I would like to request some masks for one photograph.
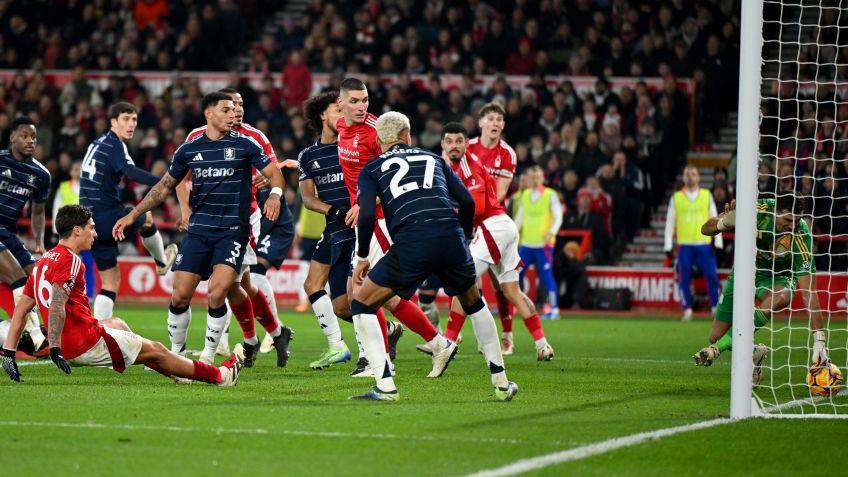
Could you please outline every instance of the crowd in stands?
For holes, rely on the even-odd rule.
[[[507,112],[505,138],[517,153],[519,172],[537,163],[544,169],[546,184],[560,193],[567,208],[563,227],[591,229],[595,238],[587,263],[610,263],[668,195],[692,147],[716,139],[725,113],[735,108],[738,81],[739,3],[731,0],[667,1],[599,0],[486,1],[446,2],[439,0],[340,2],[312,0],[302,18],[285,18],[275,30],[264,28],[285,2],[219,0],[213,2],[141,0],[104,0],[89,2],[60,2],[48,8],[21,8],[13,2],[0,2],[0,67],[22,71],[0,85],[0,129],[5,130],[14,115],[29,114],[38,122],[39,156],[59,181],[66,179],[72,163],[82,158],[90,141],[108,128],[104,108],[121,97],[139,106],[139,127],[129,149],[136,163],[161,175],[173,150],[203,118],[197,108],[202,93],[197,80],[174,72],[172,84],[155,97],[131,73],[135,70],[228,70],[240,56],[249,58],[248,69],[265,77],[252,87],[234,72],[229,83],[243,92],[247,122],[268,133],[280,157],[295,158],[299,150],[315,140],[300,112],[300,102],[322,86],[313,86],[313,73],[331,73],[330,89],[345,75],[358,75],[367,80],[373,113],[399,110],[411,116],[415,143],[438,151],[441,125],[458,119],[476,136],[476,109],[487,101],[502,101]],[[552,79],[562,74],[597,77],[593,91],[578,94],[572,82]],[[42,71],[52,68],[71,69],[75,79],[60,89],[53,86]],[[88,71],[118,70],[101,89],[85,77]],[[529,75],[528,86],[514,89],[502,74]],[[733,182],[717,182],[717,201],[730,200]],[[291,173],[286,198],[297,212],[296,175]],[[612,88],[612,77],[634,77],[634,87]],[[460,88],[446,88],[445,74],[461,75]],[[161,213],[164,220],[176,220],[180,211],[172,204]],[[691,96],[678,87],[678,78],[693,81]],[[126,197],[131,202],[145,191],[130,184]],[[661,77],[663,86],[651,88],[639,78]],[[496,75],[490,86],[481,86],[482,75]],[[281,82],[270,75],[282,72]],[[566,257],[563,243],[557,253]]]

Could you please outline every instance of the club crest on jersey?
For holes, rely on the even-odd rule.
[[[37,177],[34,175],[28,175],[27,178],[27,182],[29,186],[34,186],[36,185]]]
[[[501,159],[500,156],[497,156],[495,159],[494,163],[495,167],[500,167],[501,163]]]
[[[235,148],[225,148],[224,151],[224,155],[225,159],[234,159],[235,157]]]

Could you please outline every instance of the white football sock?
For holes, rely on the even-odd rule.
[[[97,294],[94,300],[93,313],[95,318],[100,321],[111,318],[113,315],[114,302],[112,299],[101,294]]]
[[[329,349],[338,349],[342,347],[343,343],[340,327],[336,316],[333,311],[332,302],[328,294],[324,294],[312,304],[312,308],[318,320],[318,322],[327,340]]]
[[[4,321],[0,321],[0,347],[4,343],[8,334],[9,328],[10,328],[11,320],[2,320]]]
[[[221,339],[230,316],[228,307],[223,315],[218,317],[213,316],[207,312],[207,322],[205,339],[204,343],[204,347],[199,360],[209,363],[214,362],[217,347]]]
[[[543,337],[535,341],[536,349],[538,351],[544,349],[547,345],[548,347],[548,342],[545,337]]]
[[[391,366],[385,348],[381,329],[375,314],[360,314],[353,317],[354,326],[359,329],[359,334],[363,337],[364,343],[365,353],[372,371],[375,377],[377,387],[381,390],[389,392],[397,390],[391,375]]]
[[[188,307],[183,313],[177,314],[172,313],[170,308],[168,314],[168,331],[171,342],[171,352],[185,356],[185,352],[184,348],[186,342],[187,332],[191,322],[191,307]]]
[[[512,341],[513,337],[513,332],[509,331],[511,332],[503,332],[503,339],[505,339],[511,341]]]
[[[472,323],[479,347],[483,354],[487,362],[491,375],[493,385],[502,388],[508,386],[508,382],[505,371],[504,364],[497,332],[497,328],[493,316],[485,305],[482,309],[468,316]]]
[[[251,273],[251,282],[264,294],[267,299],[275,318],[279,319],[278,311],[274,293],[270,282],[267,277],[267,276],[256,273]]]
[[[36,349],[40,348],[46,338],[42,332],[40,326],[40,322],[38,313],[39,307],[36,305],[27,315],[26,321],[24,325],[24,330],[28,332],[33,341],[34,345]],[[16,306],[23,292],[24,287],[22,286],[12,290],[14,302]]]
[[[359,329],[355,326],[354,327],[355,339],[356,339],[358,350],[358,359],[361,359],[365,357],[365,352],[363,343],[362,338],[361,338]]]
[[[157,230],[154,234],[148,237],[142,237],[142,242],[145,248],[155,261],[160,264],[164,264],[166,259],[165,254],[163,240],[159,231]]]

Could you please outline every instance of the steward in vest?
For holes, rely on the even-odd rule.
[[[716,260],[711,243],[711,237],[701,234],[701,225],[717,214],[716,206],[710,190],[700,187],[699,173],[696,167],[689,165],[684,168],[684,187],[672,195],[669,202],[665,228],[664,251],[673,260],[673,236],[676,235],[678,248],[676,270],[678,278],[682,305],[684,312],[682,321],[690,321],[693,313],[691,282],[694,264],[696,265],[707,281],[708,292],[712,308],[716,307],[719,294],[719,284],[716,267]],[[720,234],[716,238],[716,246],[722,248],[722,238]]]

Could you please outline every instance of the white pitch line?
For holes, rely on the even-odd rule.
[[[18,367],[25,366],[29,366],[42,365],[53,364],[53,362],[51,361],[43,360],[40,360],[36,361],[25,361],[17,362]]]
[[[335,438],[397,440],[438,442],[449,441],[482,444],[538,445],[540,444],[562,445],[562,441],[532,441],[503,438],[465,438],[440,435],[436,436],[424,435],[407,435],[383,433],[336,432],[281,429],[243,428],[234,428],[216,427],[212,428],[123,424],[109,424],[93,422],[54,422],[20,421],[7,420],[0,422],[0,427],[29,427],[118,430],[172,432],[225,434],[229,433],[255,435],[271,435],[276,434],[293,436]]]
[[[691,424],[645,432],[614,438],[599,442],[535,457],[520,460],[501,467],[479,471],[469,475],[468,477],[496,477],[511,476],[567,462],[579,460],[626,447],[637,445],[646,441],[658,439],[676,434],[708,428],[732,422],[730,418],[720,418]]]

